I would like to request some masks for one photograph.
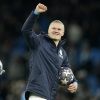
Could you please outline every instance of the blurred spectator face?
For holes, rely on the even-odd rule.
[[[70,40],[72,43],[76,43],[80,40],[82,36],[82,32],[81,27],[80,27],[76,24],[71,24],[69,27],[68,32],[68,36]]]
[[[56,20],[52,22],[51,23],[48,30],[48,34],[50,38],[57,41],[61,40],[61,38],[64,34],[64,25],[61,21],[57,20]]]

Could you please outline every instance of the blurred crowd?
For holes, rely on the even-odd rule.
[[[36,5],[40,2],[46,4],[48,7],[48,11],[40,17],[39,21],[40,22],[35,25],[36,31],[47,31],[48,26],[50,22],[54,19],[60,19],[65,25],[66,30],[64,38],[66,38],[67,41],[64,47],[68,55],[71,66],[77,79],[79,83],[79,88],[77,92],[78,93],[72,94],[67,91],[66,92],[66,87],[59,86],[59,87],[56,100],[100,100],[100,46],[100,13],[99,15],[100,9],[100,1],[98,0],[49,0],[51,1],[43,0],[3,0],[1,1],[0,2],[0,59],[3,63],[4,68],[6,72],[2,75],[0,77],[0,100],[25,100],[24,97],[24,92],[28,76],[28,68],[27,63],[29,55],[27,46],[23,36],[21,32],[21,28],[24,22],[28,16],[32,9],[34,9]]]

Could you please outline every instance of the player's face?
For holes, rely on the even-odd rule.
[[[48,35],[51,39],[59,41],[60,39],[61,41],[61,38],[64,34],[64,25],[61,23],[53,22],[49,25],[48,34]]]

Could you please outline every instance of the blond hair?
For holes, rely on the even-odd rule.
[[[58,23],[63,25],[65,31],[65,27],[63,22],[59,20],[55,20],[51,22],[50,25],[53,23]]]
[[[53,21],[49,24],[54,23],[60,23],[64,25],[62,21],[58,20],[55,20]]]

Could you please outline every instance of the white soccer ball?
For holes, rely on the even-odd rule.
[[[3,67],[3,65],[1,61],[0,62],[0,69],[4,68]]]
[[[3,69],[3,65],[0,59],[0,75],[1,75],[6,71]]]

